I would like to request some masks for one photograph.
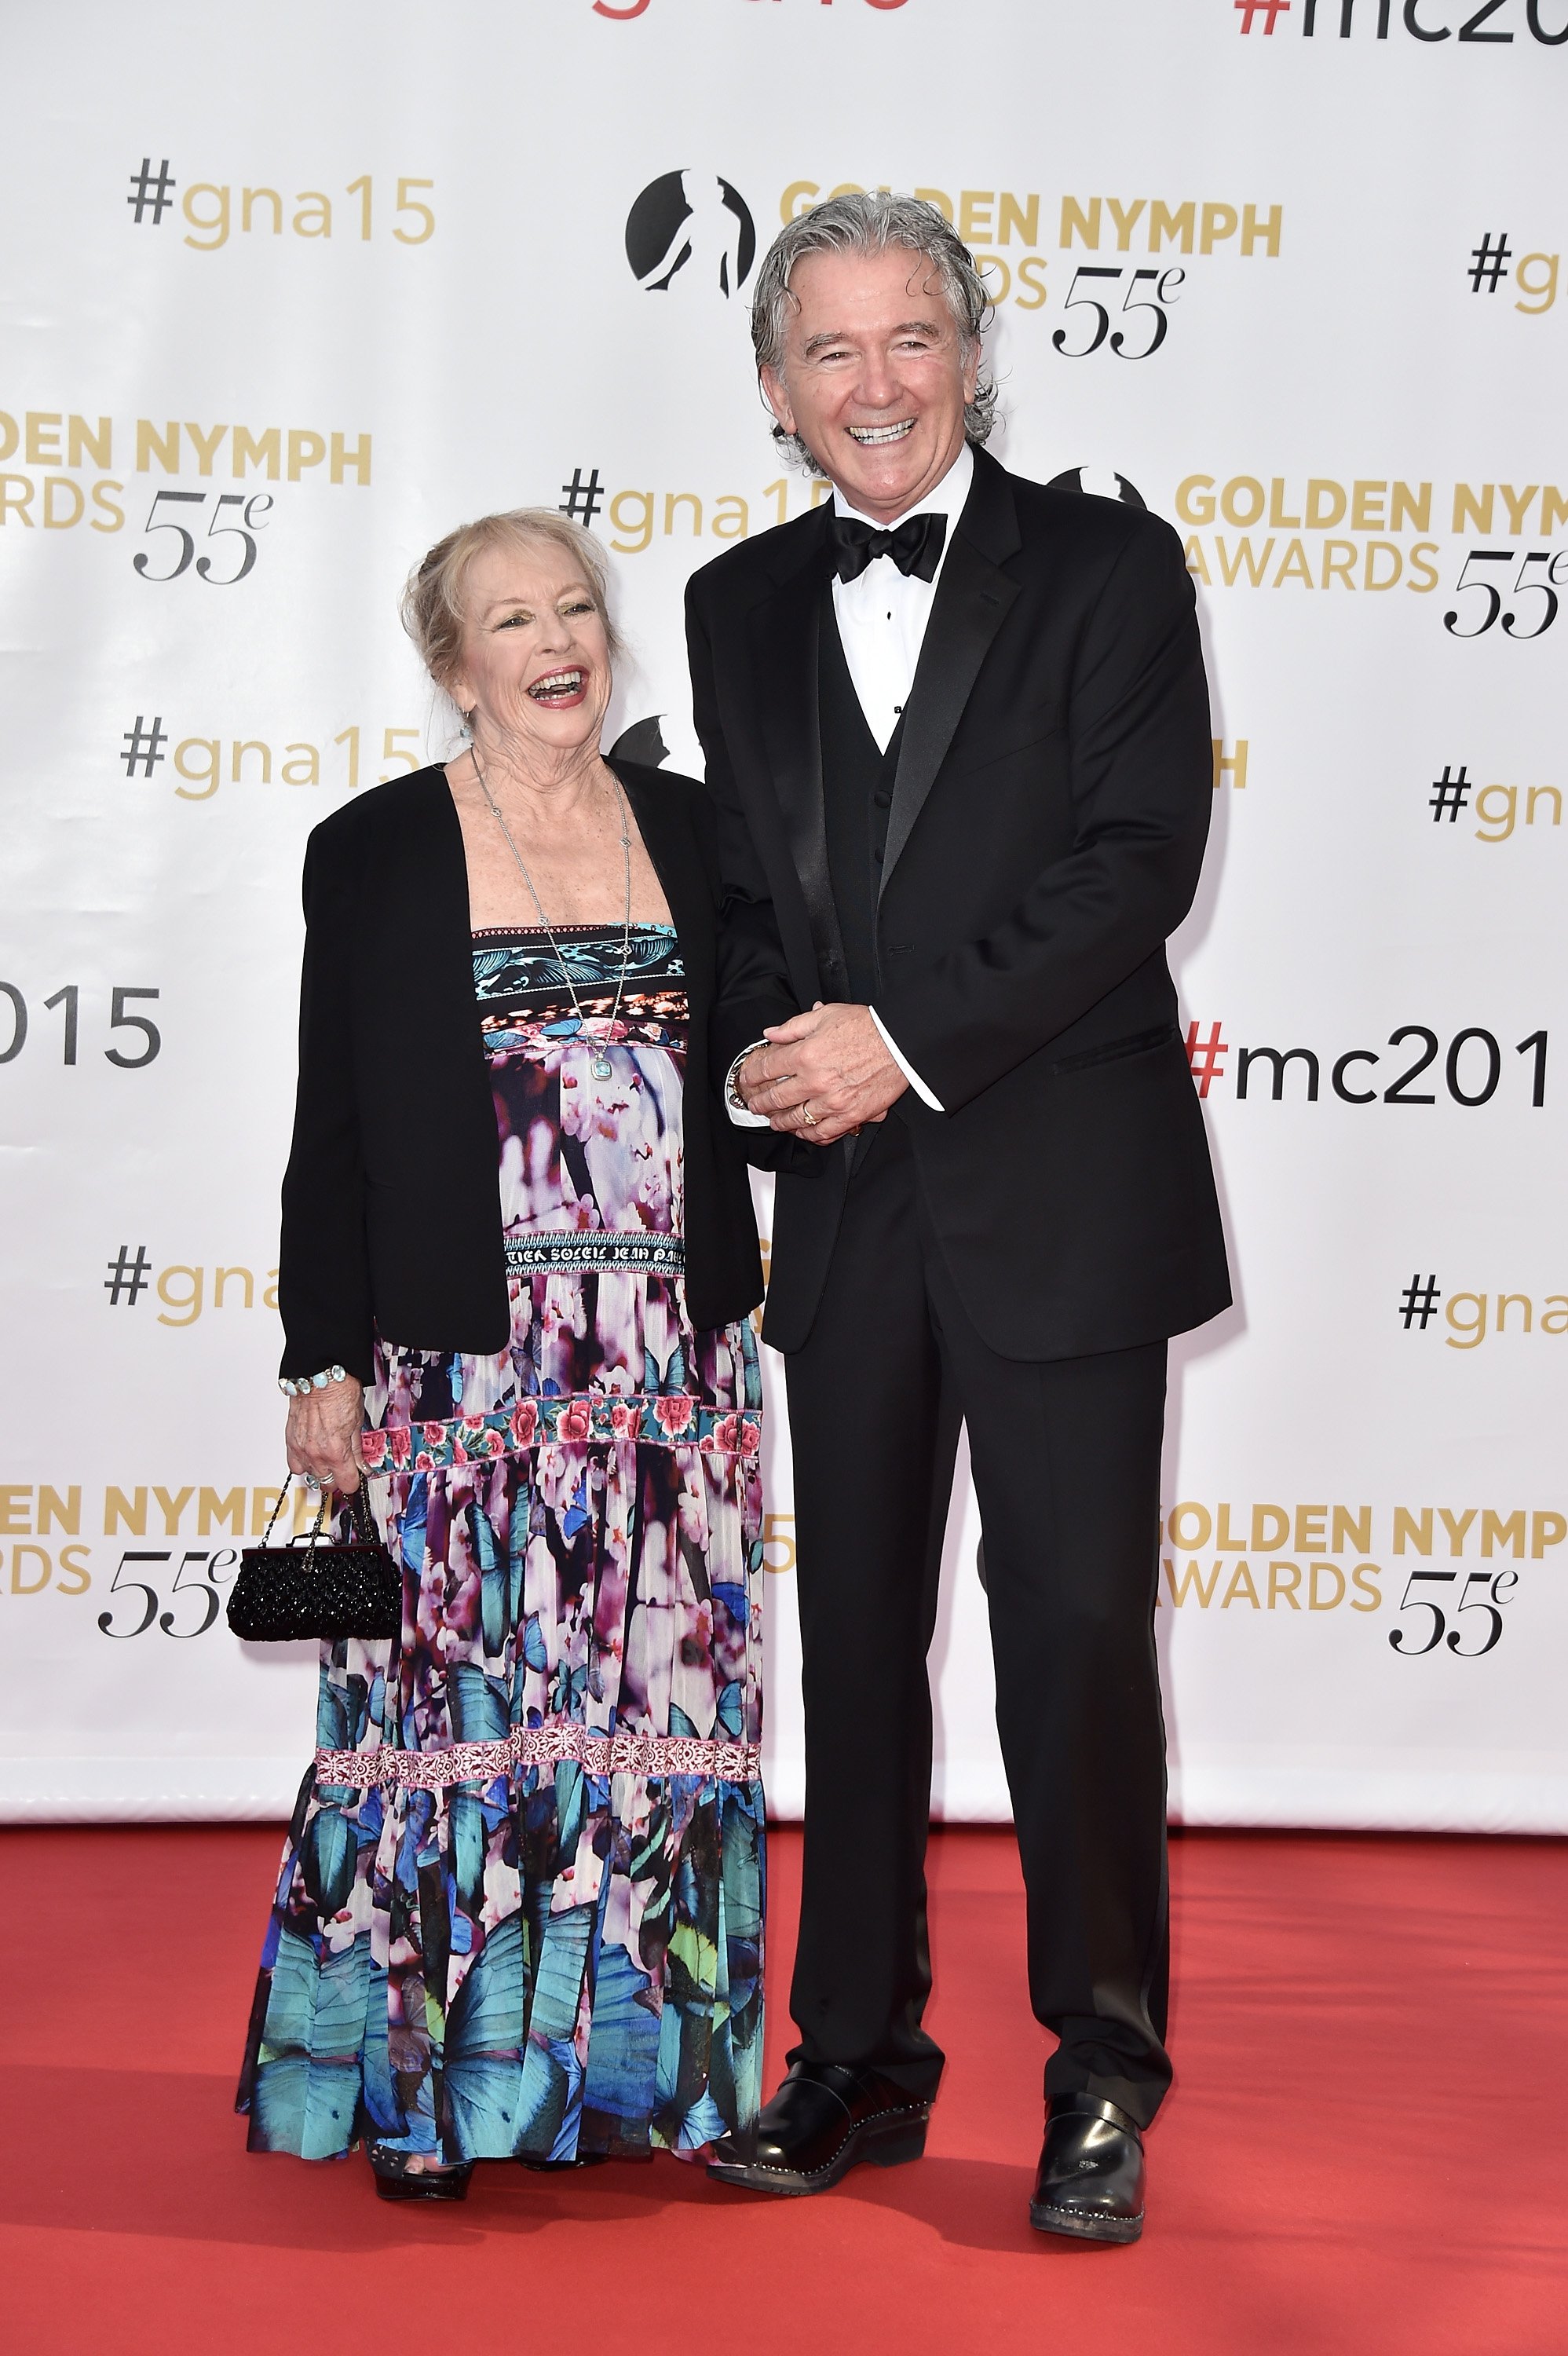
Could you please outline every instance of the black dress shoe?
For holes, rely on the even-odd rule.
[[[1084,2239],[1125,2244],[1139,2238],[1144,2222],[1145,2170],[1141,2134],[1136,2122],[1115,2104],[1088,2094],[1052,2095],[1048,2102],[1045,2137],[1029,2210],[1030,2222],[1036,2229]]]
[[[473,2171],[473,2163],[452,2164],[431,2169],[410,2169],[410,2154],[372,2149],[369,2154],[379,2198],[389,2201],[462,2201],[466,2196]]]
[[[862,2161],[886,2168],[922,2157],[930,2106],[871,2069],[858,2070],[798,2060],[770,2103],[761,2112],[755,2134],[744,2142],[727,2135],[715,2145],[708,2173],[724,2182],[791,2197],[827,2190]]]

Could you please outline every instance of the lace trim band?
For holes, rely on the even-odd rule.
[[[318,1750],[315,1757],[316,1783],[359,1789],[387,1785],[407,1790],[436,1789],[469,1780],[488,1781],[523,1768],[576,1762],[595,1778],[626,1774],[645,1778],[691,1775],[725,1782],[752,1783],[761,1776],[761,1744],[620,1732],[606,1736],[571,1723],[545,1728],[516,1729],[507,1737],[482,1742],[460,1743],[440,1751],[409,1752],[384,1747],[357,1751]]]
[[[477,1462],[541,1445],[644,1443],[671,1447],[696,1447],[706,1452],[752,1458],[761,1447],[761,1409],[730,1412],[707,1406],[689,1394],[632,1394],[523,1398],[514,1408],[487,1414],[366,1430],[360,1436],[361,1459],[369,1472],[431,1472]]]

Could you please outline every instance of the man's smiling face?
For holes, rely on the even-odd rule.
[[[944,477],[964,446],[965,404],[974,396],[980,358],[977,346],[966,352],[933,265],[906,248],[891,246],[879,254],[821,252],[805,256],[791,274],[792,308],[782,369],[763,369],[763,389],[781,425],[803,438],[820,467],[854,509],[880,522],[891,523],[927,495]]]

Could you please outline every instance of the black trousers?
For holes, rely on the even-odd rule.
[[[1070,1360],[1019,1363],[991,1352],[961,1306],[933,1236],[906,1131],[894,1113],[860,1150],[820,1309],[806,1344],[785,1359],[795,1466],[799,1603],[803,1639],[807,1799],[802,1914],[791,2006],[805,2058],[877,2068],[921,2096],[934,2094],[944,2057],[921,2023],[931,1980],[923,1874],[933,1752],[927,1664],[958,1429],[965,1421],[982,1526],[999,1731],[1026,1884],[1029,1989],[1036,2017],[1061,2040],[1045,2070],[1047,2093],[1092,2092],[1149,2122],[1171,2078],[1164,2040],[1168,1973],[1164,1730],[1153,1633],[1166,1343]]]

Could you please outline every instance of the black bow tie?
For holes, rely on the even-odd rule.
[[[893,530],[880,530],[856,518],[844,516],[835,509],[830,516],[830,543],[837,576],[846,584],[853,581],[876,559],[890,555],[902,574],[930,582],[934,579],[942,555],[947,522],[945,514],[926,512],[908,518]]]

